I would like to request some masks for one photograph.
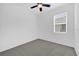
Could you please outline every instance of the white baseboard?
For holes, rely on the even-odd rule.
[[[24,44],[34,40],[35,40],[37,39],[33,39],[25,42],[20,43],[16,45],[16,44],[10,47],[4,48],[5,49],[0,49],[0,53],[1,52],[11,49]]]

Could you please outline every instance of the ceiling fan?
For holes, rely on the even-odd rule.
[[[50,7],[50,4],[38,3],[37,4],[37,5],[30,7],[32,9],[38,7],[40,12],[42,12],[42,8],[43,6],[46,7]]]

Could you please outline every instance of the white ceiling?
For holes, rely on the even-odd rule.
[[[24,6],[26,8],[31,12],[38,13],[40,13],[39,8],[37,7],[33,9],[31,9],[29,8],[33,6],[37,4],[35,3],[25,3]],[[58,7],[67,3],[47,3],[51,5],[51,7],[47,8],[49,7],[43,7],[43,12],[45,12]]]

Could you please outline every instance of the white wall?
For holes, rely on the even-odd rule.
[[[74,39],[75,41],[74,36],[74,4],[66,4],[57,8],[53,9],[52,10],[45,13],[40,13],[37,17],[38,21],[37,19],[38,29],[38,34],[39,32],[38,37],[38,38],[50,41],[61,44],[69,46],[74,47]],[[67,33],[63,34],[60,34],[58,33],[59,34],[55,33],[54,32],[53,28],[54,30],[53,23],[53,17],[54,15],[60,13],[64,13],[62,12],[67,12],[68,14],[68,26]]]
[[[79,54],[79,4],[75,4],[75,49],[78,56]]]
[[[23,4],[17,4],[19,3],[15,4],[0,4],[0,51],[3,51],[7,49],[12,48],[19,45],[23,44],[29,41],[31,41],[35,39],[36,39],[36,31],[37,33],[36,26],[36,17],[34,13],[33,15],[33,13],[29,11],[27,7],[25,8],[24,6],[20,6]]]

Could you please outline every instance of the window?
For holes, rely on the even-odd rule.
[[[67,13],[66,12],[64,13],[58,14],[54,16],[54,32],[59,33],[66,33],[67,31]]]

